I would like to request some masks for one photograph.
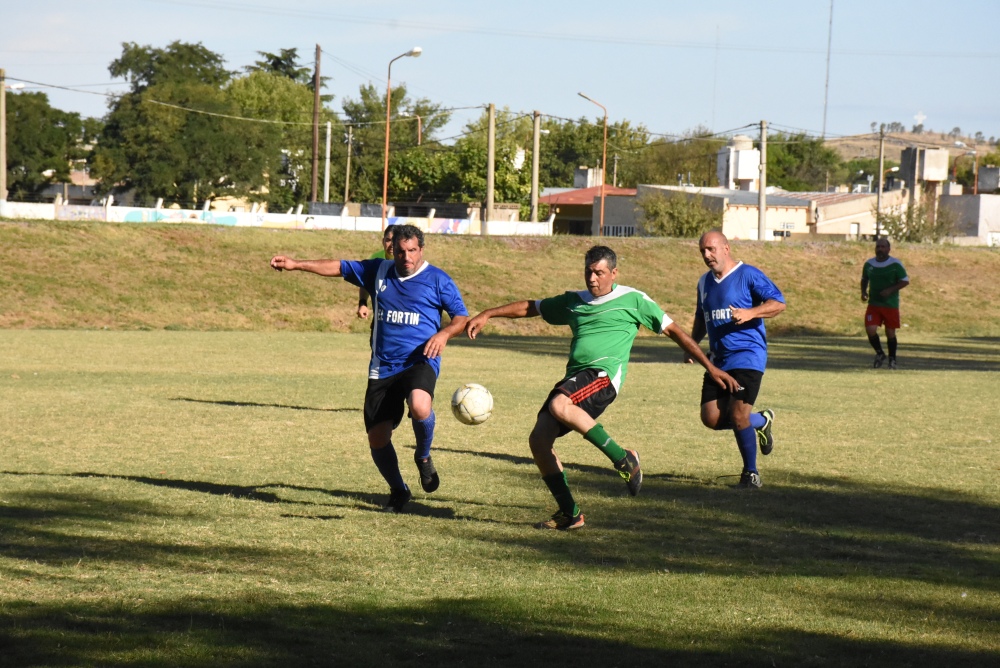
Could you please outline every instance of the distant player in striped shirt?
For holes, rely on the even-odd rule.
[[[896,258],[890,256],[890,241],[886,238],[879,238],[875,245],[875,257],[867,261],[863,268],[861,283],[861,300],[868,303],[865,316],[866,334],[876,354],[873,363],[874,368],[880,368],[887,359],[878,336],[878,328],[884,324],[888,346],[888,369],[896,369],[897,338],[895,333],[900,327],[899,302],[899,292],[909,284],[907,273],[901,262]]]
[[[617,257],[613,250],[605,246],[595,246],[586,253],[584,275],[587,289],[535,301],[520,301],[483,311],[468,322],[466,332],[473,340],[491,317],[515,318],[540,316],[549,324],[570,326],[573,335],[565,377],[553,388],[538,414],[528,442],[535,462],[559,509],[551,518],[536,525],[539,529],[573,530],[584,527],[584,517],[573,497],[562,465],[554,449],[556,439],[575,430],[606,455],[626,482],[630,494],[634,496],[640,491],[642,476],[638,452],[621,448],[596,420],[615,399],[625,378],[632,346],[640,325],[669,337],[704,367],[715,383],[734,392],[738,384],[731,376],[715,367],[692,339],[643,292],[617,284]]]

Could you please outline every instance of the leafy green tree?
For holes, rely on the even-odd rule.
[[[938,242],[953,233],[957,221],[955,215],[947,209],[940,208],[935,212],[926,202],[907,207],[900,212],[883,212],[881,216],[881,225],[887,236],[894,240],[909,242]]]
[[[678,140],[659,138],[651,141],[647,147],[637,155],[634,175],[630,174],[626,183],[675,184],[679,181],[696,185],[716,186],[716,167],[718,150],[725,144],[724,140],[714,137],[706,128],[697,127],[688,131]]]
[[[640,196],[636,202],[640,231],[647,236],[657,236],[687,238],[696,238],[714,228],[722,228],[722,212],[712,210],[706,207],[701,195],[689,196],[685,193],[675,192],[668,195],[662,192],[650,191]]]
[[[299,63],[299,57],[297,47],[288,49],[280,49],[278,54],[262,51],[256,52],[263,58],[245,69],[249,72],[261,71],[281,76],[303,85],[312,93],[315,89],[315,79],[310,68],[303,66]],[[321,94],[320,98],[321,104],[326,105],[333,101],[334,95]],[[321,90],[326,88],[329,77],[321,76],[320,81]]]
[[[223,67],[223,58],[198,44],[188,44],[176,41],[161,49],[129,43],[124,44],[122,55],[108,66],[111,76],[125,78],[132,88],[113,101],[92,160],[94,175],[101,179],[103,191],[132,191],[140,202],[158,197],[192,206],[202,199],[225,195],[244,196],[263,185],[259,164],[265,160],[262,150],[267,144],[255,136],[258,132],[253,125],[239,119],[240,108],[225,89],[233,74]]]
[[[768,137],[767,150],[767,185],[778,185],[787,191],[824,191],[827,183],[840,183],[845,181],[848,177],[842,161],[836,151],[826,146],[823,139],[802,134],[792,135],[777,133]]]
[[[77,113],[65,112],[50,106],[47,94],[40,92],[7,95],[7,161],[9,198],[13,200],[31,200],[49,184],[67,181],[72,164],[84,155],[83,147],[90,138],[87,133],[96,129],[96,122],[90,120],[85,124]]]

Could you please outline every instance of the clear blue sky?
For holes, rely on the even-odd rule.
[[[516,0],[332,1],[328,0],[14,0],[3,3],[0,60],[11,83],[21,79],[67,87],[77,92],[26,85],[26,90],[46,90],[54,107],[88,116],[104,115],[107,99],[93,93],[122,92],[126,86],[112,80],[106,69],[126,41],[161,47],[173,41],[198,42],[226,58],[229,69],[241,69],[258,58],[256,52],[298,47],[302,63],[312,68],[316,43],[323,47],[322,67],[336,109],[366,81],[384,87],[388,61],[418,44],[425,51],[419,59],[400,59],[393,66],[393,82],[406,82],[410,93],[452,108],[490,104],[528,113],[534,110],[562,118],[599,117],[601,110],[576,95],[581,91],[608,107],[610,121],[629,120],[656,133],[677,134],[701,124],[721,132],[765,120],[780,129],[802,129],[818,135],[823,128],[830,0],[717,1],[625,0],[620,2]],[[892,2],[888,0],[834,0],[826,131],[829,136],[869,133],[871,122],[900,122],[909,127],[921,113],[925,127],[940,132],[960,127],[964,133],[1000,137],[1000,48],[995,31],[1000,23],[1000,0],[976,0]],[[481,110],[458,111],[446,132],[457,132]]]

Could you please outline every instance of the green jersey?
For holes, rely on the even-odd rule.
[[[863,277],[868,279],[869,299],[868,303],[873,306],[893,308],[899,309],[899,292],[897,291],[887,297],[881,297],[880,292],[884,289],[894,285],[903,280],[909,280],[906,271],[899,259],[889,256],[886,260],[880,261],[875,258],[869,259],[863,267]]]
[[[614,285],[612,291],[606,295],[594,298],[589,291],[570,292],[537,301],[536,306],[543,319],[552,325],[568,325],[573,333],[566,373],[566,379],[582,369],[595,368],[605,371],[617,393],[624,381],[632,346],[640,325],[659,334],[673,322],[656,303],[643,292],[624,286]]]

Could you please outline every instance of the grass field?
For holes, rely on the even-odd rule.
[[[996,666],[1000,660],[1000,567],[997,373],[1000,340],[907,332],[900,345],[900,371],[873,371],[863,337],[776,337],[759,405],[776,409],[776,451],[760,461],[765,488],[753,494],[731,489],[741,466],[731,435],[708,432],[697,421],[699,370],[678,363],[677,349],[666,339],[639,338],[625,390],[603,420],[612,435],[642,454],[647,483],[634,499],[598,451],[573,434],[557,444],[588,526],[573,534],[539,532],[529,527],[554,509],[527,451],[526,436],[537,407],[565,364],[566,337],[490,335],[449,345],[440,382],[435,457],[443,484],[433,496],[418,491],[405,516],[378,512],[387,492],[367,453],[360,415],[368,344],[362,334],[255,331],[53,331],[18,329],[0,331],[0,666],[535,666]],[[481,381],[495,393],[498,410],[486,425],[466,428],[447,415],[445,400],[453,386]],[[395,438],[406,478],[413,486],[412,432],[403,428]]]

